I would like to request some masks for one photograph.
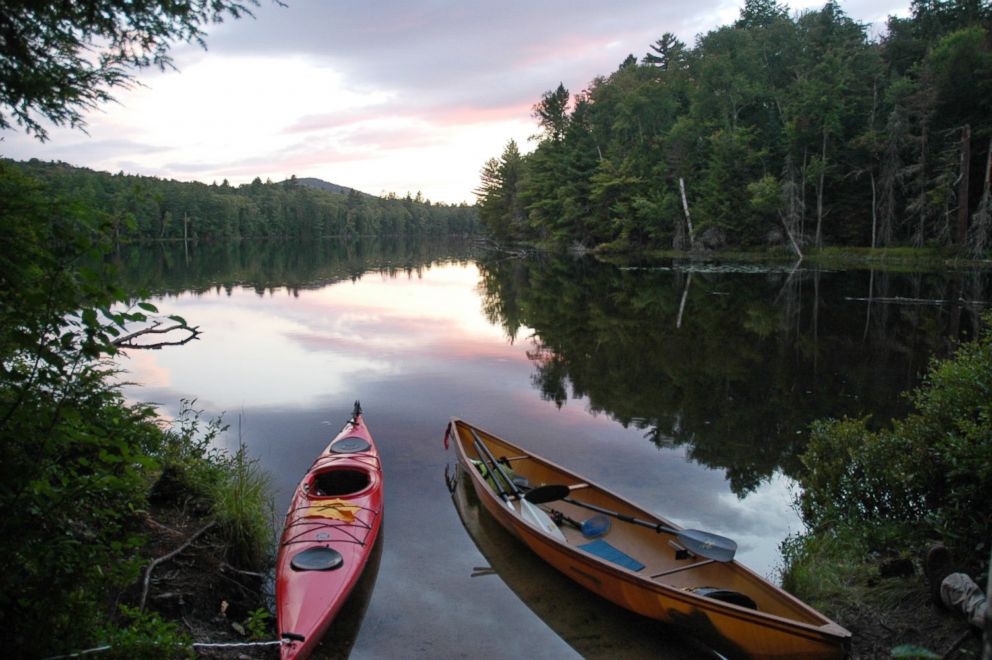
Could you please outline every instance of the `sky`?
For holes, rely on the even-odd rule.
[[[86,132],[52,127],[46,144],[15,130],[0,131],[0,157],[55,160],[93,169],[189,181],[247,183],[257,177],[279,181],[292,176],[315,177],[372,194],[419,192],[434,202],[472,203],[482,166],[513,138],[525,153],[537,128],[531,112],[543,93],[563,83],[573,94],[584,90],[596,76],[612,74],[629,53],[641,58],[664,32],[672,32],[691,46],[698,35],[736,20],[744,0],[627,0],[615,3],[592,0],[511,0],[483,2],[472,0],[285,0],[286,7],[262,0],[255,16],[208,27],[207,50],[183,44],[171,51],[178,71],[145,70],[136,75],[140,85],[115,92],[116,101],[86,114]],[[840,3],[846,14],[880,32],[888,15],[908,15],[909,0],[852,0]],[[822,0],[799,0],[787,4],[793,12],[822,6]]]

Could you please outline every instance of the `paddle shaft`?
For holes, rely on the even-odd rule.
[[[474,440],[477,449],[484,453],[485,457],[492,465],[491,471],[493,471],[493,481],[501,497],[506,501],[511,491],[519,500],[520,496],[519,490],[505,472],[486,446],[473,429],[469,426],[469,430]],[[499,484],[499,480],[494,472],[499,474],[511,490],[506,493]]]
[[[563,501],[607,515],[615,517],[620,520],[652,529],[659,533],[666,533],[676,536],[690,552],[721,562],[726,562],[732,560],[738,546],[733,540],[696,530],[677,530],[657,523],[653,523],[593,505],[568,498],[562,498]]]
[[[659,533],[663,532],[676,535],[680,533],[679,530],[666,527],[660,524],[639,519],[617,512],[579,501],[568,498],[562,498],[563,501],[604,514],[612,516],[623,521],[647,527],[653,529]]]
[[[469,426],[468,428],[474,440],[477,451],[482,451],[496,470],[508,486],[520,504],[520,515],[526,521],[538,527],[545,533],[558,541],[565,542],[565,538],[563,534],[545,511],[523,498],[521,491],[509,477],[484,443],[478,436],[473,428]],[[508,507],[512,510],[512,505],[507,497],[503,495],[503,490],[499,488],[500,493]],[[493,481],[499,482],[494,474]]]
[[[474,439],[474,443],[482,461],[492,478],[492,482],[500,497],[506,504],[512,508],[509,501],[509,492],[504,490],[500,482],[500,478],[496,473],[498,469],[499,475],[506,476],[498,467],[498,465],[488,450],[475,433],[470,429]],[[491,467],[486,463],[487,459],[496,468]]]

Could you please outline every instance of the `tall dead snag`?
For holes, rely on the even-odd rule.
[[[967,233],[967,247],[968,253],[976,257],[981,257],[989,246],[990,223],[992,224],[992,188],[992,139],[990,139],[987,153],[985,173],[983,184],[983,193]]]
[[[971,129],[970,124],[965,124],[962,129],[961,140],[961,157],[960,178],[958,188],[958,196],[959,204],[956,243],[960,246],[964,246],[966,237],[969,213],[969,205],[970,153]]]
[[[796,176],[795,167],[791,155],[787,155],[783,169],[783,181],[781,189],[781,209],[779,213],[786,234],[789,239],[798,258],[802,260],[803,256],[796,238],[797,231],[801,232],[802,214],[802,201],[799,194],[800,186],[796,184]]]
[[[684,179],[680,176],[679,182],[681,197],[687,228],[689,247],[693,248],[693,232],[685,188]]]
[[[815,236],[815,244],[817,249],[822,248],[822,224],[824,216],[824,192],[826,168],[827,144],[828,135],[825,126],[822,137],[821,153],[816,191],[816,208],[817,214]]]
[[[878,186],[879,190],[878,211],[877,243],[872,246],[890,246],[898,213],[898,191],[904,166],[901,156],[903,144],[909,141],[908,134],[908,120],[904,108],[897,105],[892,111],[887,122],[885,132],[887,136],[881,159]]]

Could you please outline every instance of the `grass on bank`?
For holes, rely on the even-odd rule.
[[[213,516],[217,520],[221,535],[225,542],[229,562],[239,566],[258,567],[264,564],[271,551],[272,491],[270,475],[261,468],[257,460],[248,455],[244,444],[240,444],[236,452],[223,460],[220,477],[211,485],[210,492]]]

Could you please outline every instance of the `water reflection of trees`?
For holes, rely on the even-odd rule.
[[[491,322],[500,325],[513,340],[523,327],[534,329],[528,354],[536,367],[532,382],[544,398],[561,406],[570,398],[585,398],[592,411],[606,413],[624,425],[644,429],[646,438],[659,445],[686,446],[690,459],[725,471],[735,493],[745,495],[778,468],[793,476],[800,467],[797,456],[805,444],[808,422],[819,417],[874,415],[883,420],[903,410],[900,392],[914,385],[929,356],[947,352],[951,339],[976,332],[975,306],[927,303],[921,301],[982,300],[988,283],[988,274],[838,272],[798,269],[733,272],[726,269],[680,266],[669,268],[622,268],[587,259],[485,260],[481,265],[484,308]],[[893,304],[895,298],[920,302]]]
[[[358,279],[370,271],[392,276],[419,276],[423,270],[437,263],[452,262],[468,262],[472,253],[471,244],[460,240],[421,240],[398,238],[340,241],[333,240],[310,242],[278,241],[164,242],[123,247],[115,256],[115,262],[129,288],[157,294],[173,294],[188,291],[199,292],[243,286],[253,288],[261,295],[269,290],[285,288],[295,295],[301,289],[317,288],[339,281]]]

